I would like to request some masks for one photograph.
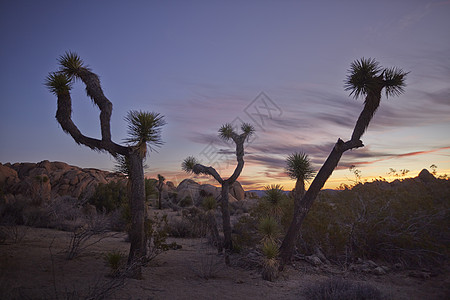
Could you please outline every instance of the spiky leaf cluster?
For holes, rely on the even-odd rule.
[[[277,258],[279,253],[279,248],[277,244],[273,241],[272,240],[268,240],[263,244],[262,251],[265,258],[269,260]]]
[[[153,112],[135,111],[133,110],[128,112],[127,116],[125,118],[128,124],[128,132],[129,137],[125,141],[129,143],[142,144],[147,144],[152,151],[152,146],[158,147],[163,144],[161,137],[161,127],[166,124],[163,116],[158,113]]]
[[[50,91],[55,95],[67,93],[71,90],[73,80],[76,76],[80,69],[85,68],[83,69],[89,70],[85,67],[81,58],[74,52],[68,51],[57,60],[60,66],[59,71],[55,72],[51,72],[46,79],[45,84]]]
[[[279,204],[282,200],[284,196],[283,188],[282,186],[278,184],[273,184],[275,185],[269,185],[265,187],[265,194],[264,199],[269,203],[274,206],[279,205]]]
[[[68,93],[71,89],[72,87],[72,83],[70,78],[65,74],[61,72],[52,72],[47,76],[44,84],[50,91],[52,93],[56,95],[60,94],[64,94]]]
[[[241,131],[242,129],[243,133],[249,136],[253,134],[255,131],[255,129],[251,124],[247,123],[243,123],[241,126]]]
[[[280,231],[279,226],[275,218],[271,217],[272,216],[266,216],[260,220],[259,227],[259,231],[262,236],[263,236],[263,240],[275,240]]]
[[[296,180],[301,180],[308,181],[313,178],[315,172],[314,171],[311,165],[310,159],[309,159],[308,155],[303,152],[298,152],[290,155],[286,158],[286,171],[289,177]]]
[[[406,75],[410,72],[404,72],[402,69],[394,67],[392,68],[386,68],[383,73],[384,75],[384,85],[385,89],[386,97],[393,96],[398,96],[404,92],[404,87],[406,86],[405,81],[405,79]]]
[[[188,156],[182,163],[182,170],[188,173],[192,173],[195,165],[199,163],[195,157],[191,156]]]
[[[381,68],[379,64],[375,59],[369,58],[368,59],[362,58],[353,62],[352,61],[344,86],[346,91],[351,91],[350,94],[355,98],[367,95],[369,92],[374,90],[381,85],[385,90],[387,97],[392,96],[397,96],[404,92],[405,78],[408,73],[398,68]]]
[[[234,132],[233,129],[232,125],[229,123],[225,123],[227,124],[222,125],[220,129],[219,130],[219,137],[223,139],[224,140],[228,140],[231,138],[232,138]]]
[[[69,76],[71,79],[75,77],[76,77],[80,70],[83,69],[90,70],[84,66],[84,63],[80,56],[74,52],[68,51],[58,59],[58,61],[61,67],[60,70],[62,72]]]
[[[345,83],[345,91],[351,91],[350,95],[353,95],[355,99],[368,94],[371,89],[372,91],[376,83],[375,79],[381,71],[379,64],[376,60],[371,58],[366,59],[364,58],[360,58],[362,59],[352,62]]]

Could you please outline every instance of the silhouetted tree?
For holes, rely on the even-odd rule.
[[[158,179],[156,187],[158,191],[158,209],[162,209],[162,194],[165,178],[165,177],[160,174],[157,175]]]
[[[145,234],[144,225],[146,217],[143,163],[146,156],[148,146],[158,146],[162,144],[160,131],[165,122],[162,116],[158,113],[137,111],[130,111],[125,119],[128,123],[128,133],[129,137],[126,141],[127,146],[116,144],[111,140],[110,121],[112,110],[112,104],[103,93],[100,82],[99,77],[88,68],[77,54],[72,52],[66,52],[59,60],[60,70],[48,75],[45,83],[51,92],[57,96],[57,107],[56,118],[63,130],[71,136],[77,144],[82,144],[94,150],[108,152],[116,158],[122,156],[125,168],[129,168],[131,220],[130,239],[131,244],[128,263],[136,268],[131,276],[140,276],[141,272],[140,263],[147,253],[147,239]],[[79,78],[86,86],[86,93],[100,110],[101,139],[96,139],[83,135],[71,119],[72,112],[71,93],[72,83]]]
[[[241,127],[243,133],[239,134],[235,132],[230,124],[223,125],[219,130],[219,137],[226,141],[232,139],[236,146],[237,165],[232,175],[228,179],[224,180],[213,167],[209,166],[209,167],[199,164],[195,157],[190,156],[183,161],[182,165],[182,169],[188,173],[211,175],[222,186],[221,195],[221,205],[223,224],[224,240],[223,247],[227,250],[232,250],[231,226],[229,208],[229,191],[233,184],[237,179],[242,171],[244,164],[244,143],[255,131],[252,125],[244,123]]]
[[[302,198],[296,210],[295,210],[293,219],[280,248],[281,266],[289,262],[291,259],[300,229],[302,223],[318,194],[338,164],[343,153],[348,150],[365,146],[360,139],[367,128],[380,103],[382,89],[384,88],[387,97],[400,95],[404,90],[406,76],[408,73],[396,68],[388,68],[382,69],[374,59],[365,59],[363,58],[352,63],[345,84],[345,89],[351,91],[350,95],[356,97],[365,96],[364,108],[357,121],[350,141],[345,142],[339,138],[327,159],[314,179],[308,190]]]

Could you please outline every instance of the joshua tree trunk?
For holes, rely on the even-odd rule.
[[[143,159],[139,150],[135,149],[129,154],[130,170],[131,192],[130,199],[131,221],[131,228],[129,234],[131,245],[128,260],[129,264],[135,266],[135,265],[139,266],[139,260],[147,255],[147,238],[145,232],[145,224],[147,209],[146,211],[145,201],[141,201],[145,198],[145,193],[143,165],[142,161]],[[141,277],[140,268],[134,270],[134,273],[133,277]]]
[[[232,233],[230,218],[229,205],[229,191],[230,187],[229,182],[225,181],[222,183],[221,200],[221,205],[223,224],[224,240],[223,244],[223,248],[230,250],[232,249],[232,237],[231,233]]]
[[[291,259],[300,229],[301,225],[313,202],[316,198],[319,192],[338,164],[343,153],[347,150],[364,146],[361,141],[349,141],[344,143],[340,138],[333,148],[329,156],[313,181],[311,185],[299,203],[297,209],[295,210],[293,219],[280,248],[281,267],[282,266],[289,262]]]
[[[302,179],[298,179],[296,182],[294,193],[294,211],[297,211],[299,208],[300,202],[305,192],[305,187],[304,180]]]
[[[381,98],[381,91],[384,86],[380,83],[379,85],[374,87],[374,89],[370,91],[366,97],[363,110],[359,116],[357,121],[352,135],[351,140],[356,141],[360,140],[362,136],[366,130],[368,126],[380,104]]]

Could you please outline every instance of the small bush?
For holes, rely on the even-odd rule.
[[[217,203],[216,199],[212,196],[208,196],[204,198],[203,197],[202,204],[202,208],[206,211],[215,210],[217,207]]]
[[[89,203],[95,206],[98,211],[106,210],[108,212],[124,207],[128,205],[128,193],[126,184],[119,181],[115,182],[114,181],[109,183],[105,184],[100,183],[96,188],[93,196],[89,199]]]
[[[260,234],[262,235],[263,240],[274,240],[278,237],[280,230],[279,232],[279,227],[277,222],[276,221],[273,217],[265,217],[260,220],[259,227]]]
[[[379,290],[372,286],[368,284],[355,283],[338,279],[332,278],[326,281],[321,282],[309,287],[304,291],[304,295],[309,299],[314,300],[377,300],[388,299]]]
[[[105,254],[104,259],[108,266],[110,267],[112,276],[118,274],[119,270],[125,265],[126,261],[126,255],[123,253],[119,251],[114,251]]]
[[[189,196],[188,196],[184,198],[177,204],[181,207],[186,207],[191,206],[193,205],[193,201],[191,197]]]

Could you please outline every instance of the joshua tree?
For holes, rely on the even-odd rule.
[[[144,222],[146,217],[143,161],[146,156],[148,146],[158,146],[162,144],[160,132],[162,126],[166,123],[159,113],[136,111],[130,111],[125,119],[128,123],[128,133],[129,137],[126,141],[127,145],[123,146],[115,143],[111,140],[110,121],[112,110],[112,104],[103,93],[100,82],[99,77],[88,68],[77,54],[72,52],[66,52],[59,60],[60,70],[48,75],[45,83],[51,92],[57,96],[57,107],[56,118],[65,133],[70,134],[77,144],[82,144],[94,150],[108,152],[116,158],[121,156],[129,169],[131,221],[130,240],[131,244],[128,261],[130,265],[138,266],[140,260],[146,256],[147,249],[147,243],[144,228]],[[100,110],[101,139],[96,139],[83,135],[71,119],[72,107],[70,91],[73,83],[78,78],[86,85],[86,93]],[[133,276],[140,276],[140,267],[136,267]]]
[[[345,84],[345,90],[350,91],[352,96],[356,99],[361,96],[365,96],[364,107],[356,123],[351,139],[353,141],[358,141],[366,130],[372,118],[380,104],[381,98],[381,94],[383,87],[385,90],[386,97],[393,96],[398,96],[404,92],[405,82],[405,77],[409,73],[395,67],[382,69],[377,61],[371,58],[367,59],[363,58],[352,63]]]
[[[182,169],[188,173],[211,175],[222,186],[221,195],[221,205],[223,224],[224,240],[223,247],[227,250],[232,250],[231,228],[229,208],[229,191],[234,182],[236,181],[242,171],[244,164],[244,143],[255,131],[252,125],[245,123],[242,124],[241,129],[244,132],[240,134],[235,133],[231,124],[227,123],[219,129],[219,137],[226,141],[232,139],[236,146],[237,165],[232,175],[228,179],[224,180],[213,167],[209,166],[209,167],[199,164],[195,157],[190,156],[183,161],[182,165]]]
[[[164,184],[165,178],[165,177],[159,174],[157,175],[158,179],[156,187],[158,191],[158,209],[162,209],[162,192]]]
[[[314,174],[308,155],[302,152],[298,152],[290,155],[286,158],[286,170],[289,177],[296,180],[294,192],[294,200],[295,210],[297,210],[299,203],[305,192],[305,181],[308,181],[312,179]]]
[[[280,255],[282,266],[290,261],[301,225],[310,208],[321,189],[338,164],[343,153],[348,150],[365,146],[360,139],[367,128],[374,114],[380,103],[382,89],[384,88],[387,97],[400,95],[404,90],[406,76],[408,73],[396,68],[388,68],[382,69],[374,59],[365,59],[363,58],[352,63],[345,84],[345,89],[351,91],[350,95],[353,95],[356,99],[360,96],[365,96],[364,108],[357,121],[350,141],[345,142],[339,138],[327,159],[314,179],[308,190],[302,198],[298,206],[294,212],[294,216],[290,226],[280,248]]]

